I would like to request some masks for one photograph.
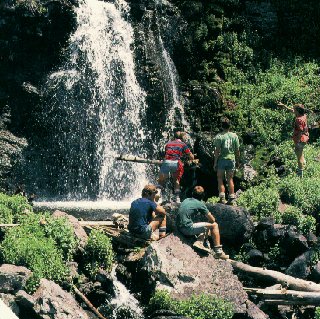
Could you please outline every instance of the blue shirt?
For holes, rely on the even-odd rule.
[[[152,219],[152,212],[156,209],[157,205],[156,203],[146,198],[139,198],[132,202],[131,205],[129,213],[129,223],[128,227],[129,231],[131,231],[137,233],[142,233],[144,230],[148,225]]]

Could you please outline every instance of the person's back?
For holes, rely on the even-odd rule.
[[[195,198],[186,198],[181,204],[179,208],[178,213],[177,223],[179,228],[183,228],[192,226],[194,220],[197,216],[201,216],[206,217],[208,210],[203,202]]]
[[[165,147],[165,159],[168,160],[179,160],[184,156],[182,155],[186,154],[190,153],[190,150],[186,144],[182,140],[178,139],[174,139],[174,140],[168,142]]]
[[[140,198],[135,200],[131,203],[131,205],[129,215],[129,220],[128,229],[133,232],[135,233],[139,233],[143,232],[144,228],[148,225],[152,218],[152,213],[155,209],[157,205],[153,202],[150,200],[146,198]]]
[[[221,147],[220,148],[220,152],[219,159],[224,159],[235,160],[235,153],[239,148],[239,139],[236,133],[230,132],[231,131],[227,131],[221,133],[217,135],[216,140],[216,145]]]

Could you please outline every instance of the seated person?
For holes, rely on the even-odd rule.
[[[165,237],[166,233],[166,213],[164,208],[156,203],[155,199],[157,192],[156,186],[149,184],[143,188],[142,193],[142,198],[136,199],[131,203],[131,207],[129,213],[129,220],[128,229],[133,235],[147,240],[152,239],[156,239],[151,235],[155,230],[159,229],[159,237],[161,238]]]
[[[222,249],[222,245],[220,243],[220,235],[218,225],[215,221],[215,219],[208,209],[205,204],[202,200],[204,196],[204,190],[202,186],[195,186],[192,194],[192,198],[187,198],[182,202],[180,207],[178,211],[177,225],[182,234],[189,236],[198,235],[198,240],[194,243],[194,247],[211,252],[209,249],[204,246],[204,242],[206,238],[205,234],[208,234],[212,239],[214,244],[213,253],[215,258],[223,259],[227,259],[230,257],[224,253]],[[208,222],[202,222],[194,223],[194,219],[200,215],[207,219]]]

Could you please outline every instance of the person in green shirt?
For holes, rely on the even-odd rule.
[[[229,192],[228,200],[227,204],[231,205],[235,205],[235,199],[234,184],[233,179],[235,168],[240,166],[239,165],[240,152],[239,147],[239,139],[237,134],[230,131],[231,124],[228,118],[223,118],[221,122],[222,132],[217,135],[215,139],[214,165],[214,169],[217,173],[218,186],[220,203],[226,204],[225,193],[224,178],[225,174],[226,176]]]
[[[192,194],[192,198],[186,198],[181,204],[178,211],[177,222],[177,226],[180,232],[186,236],[198,236],[193,246],[194,247],[211,253],[207,240],[207,236],[210,235],[214,244],[213,251],[214,257],[220,259],[227,259],[230,257],[224,253],[220,241],[220,236],[218,224],[216,223],[215,219],[202,200],[204,196],[204,188],[201,186],[195,186]],[[199,217],[207,222],[193,222]]]

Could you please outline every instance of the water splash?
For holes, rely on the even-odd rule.
[[[53,141],[61,146],[53,148],[61,163],[57,174],[56,167],[50,170],[53,177],[58,174],[57,183],[64,186],[60,193],[65,193],[67,199],[81,199],[86,198],[88,193],[96,195],[97,199],[111,199],[116,200],[129,199],[138,196],[146,180],[145,165],[115,161],[116,156],[124,152],[142,157],[146,153],[142,146],[145,138],[140,119],[146,107],[145,100],[146,95],[139,85],[134,72],[135,68],[133,54],[131,47],[133,43],[133,30],[127,19],[129,15],[129,6],[125,1],[121,0],[111,3],[95,0],[82,0],[76,11],[78,28],[70,39],[70,44],[68,52],[68,60],[62,68],[49,77],[47,85],[50,98],[49,115],[57,134],[52,137]]]

